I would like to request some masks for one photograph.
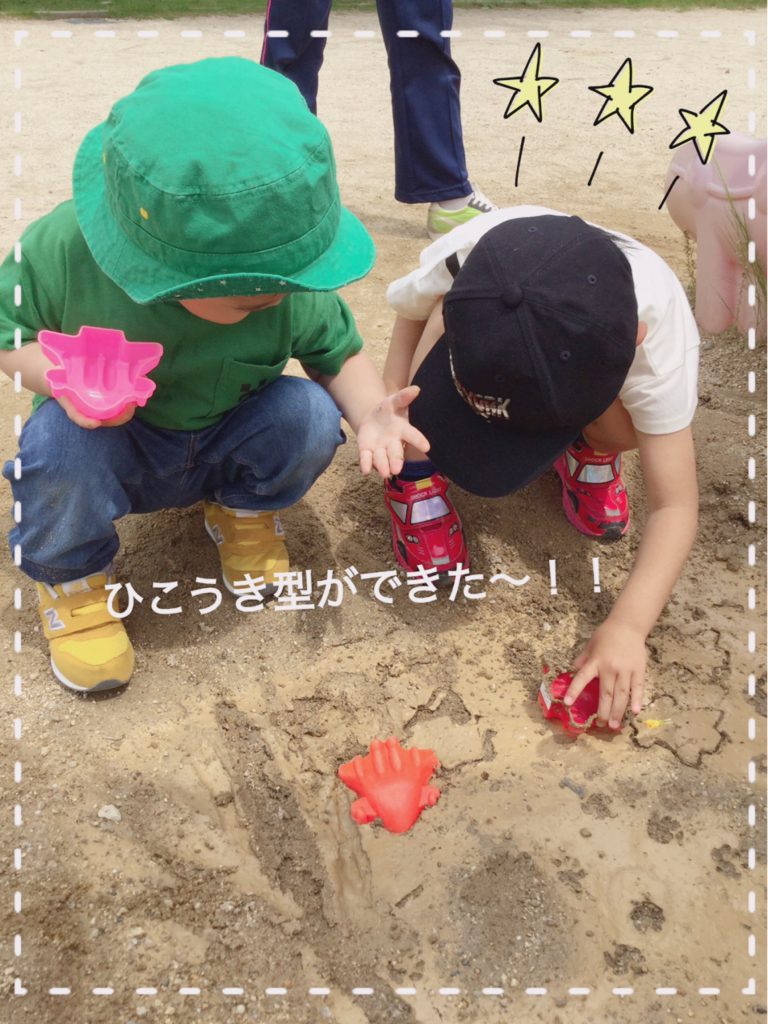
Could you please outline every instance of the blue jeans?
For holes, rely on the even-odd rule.
[[[289,507],[301,498],[330,463],[338,446],[344,442],[339,411],[329,394],[315,382],[284,376],[250,397],[212,426],[198,431],[169,430],[151,426],[136,417],[121,427],[86,430],[72,423],[55,400],[46,401],[27,421],[20,436],[21,477],[14,479],[14,462],[6,462],[3,474],[11,483],[15,501],[21,505],[21,521],[9,533],[11,549],[21,545],[21,569],[34,580],[50,583],[70,581],[103,570],[113,559],[119,547],[114,521],[130,513],[148,513],[167,508],[188,507],[205,498],[233,508],[270,511]]]
[[[395,199],[405,203],[427,203],[469,195],[472,190],[467,173],[460,115],[460,73],[450,54],[450,41],[439,34],[452,28],[452,0],[377,0],[377,12],[388,57],[395,143]],[[297,85],[311,110],[316,113],[319,68],[321,69],[326,38],[313,38],[310,31],[327,29],[332,0],[270,0],[267,10],[261,64],[284,74]],[[418,38],[398,38],[397,30],[417,30]],[[289,31],[287,39],[266,36],[268,30]]]

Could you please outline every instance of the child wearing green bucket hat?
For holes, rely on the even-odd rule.
[[[204,502],[204,527],[219,549],[224,586],[236,594],[247,575],[269,586],[289,565],[278,511],[297,502],[329,464],[343,439],[341,413],[357,435],[361,470],[386,476],[401,469],[403,442],[427,451],[427,442],[402,414],[419,390],[407,387],[391,398],[363,348],[350,311],[334,290],[366,275],[374,261],[374,245],[362,224],[341,205],[329,135],[289,80],[246,59],[220,58],[161,69],[147,76],[81,144],[74,167],[73,198],[31,225],[0,269],[0,368],[36,394],[33,413],[21,432],[18,458],[3,468],[13,490],[16,514],[10,541],[16,564],[37,583],[41,616],[56,678],[73,690],[92,692],[125,685],[133,670],[133,651],[122,622],[109,614],[106,588],[119,543],[113,522],[125,515]],[[123,330],[129,340],[161,342],[164,354],[152,377],[157,389],[143,409],[133,405],[111,421],[85,418],[65,396],[53,401],[45,372],[52,367],[36,339],[41,328],[76,335],[83,325]],[[311,380],[281,375],[290,357],[299,359]]]

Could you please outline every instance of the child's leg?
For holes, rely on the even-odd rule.
[[[562,498],[564,511],[570,523],[583,534],[604,541],[616,541],[628,531],[630,523],[630,508],[625,486],[621,476],[621,453],[638,447],[637,436],[630,418],[618,398],[602,416],[583,429],[581,439],[575,442],[556,460],[554,467],[561,479],[563,490]]]
[[[616,453],[633,450],[638,447],[638,439],[631,418],[617,398],[604,414],[583,429],[582,434],[587,443],[594,449],[601,452]]]
[[[423,203],[470,195],[472,191],[466,169],[459,101],[460,73],[450,54],[450,41],[440,33],[451,29],[453,5],[447,0],[388,0],[376,4],[389,61],[395,143],[396,179],[395,198],[404,203]],[[398,38],[398,30],[417,30],[418,38]]]
[[[37,583],[41,622],[50,645],[52,671],[66,687],[83,692],[101,691],[124,685],[130,678],[134,665],[133,652],[123,624],[110,614],[106,586],[111,580],[106,571],[119,546],[113,521],[132,510],[139,511],[128,494],[129,481],[138,484],[144,479],[142,453],[153,445],[135,442],[134,436],[143,429],[137,422],[118,428],[81,429],[70,420],[55,400],[44,403],[33,415],[22,430],[18,459],[5,465],[4,475],[12,484],[16,524],[9,537],[16,563]],[[163,451],[165,466],[172,462]]]
[[[101,428],[91,431],[78,427],[66,415],[57,402],[52,400],[43,404],[26,423],[20,436],[20,450],[15,462],[6,463],[3,474],[11,483],[15,503],[17,521],[9,536],[12,552],[23,571],[34,580],[53,584],[74,580],[102,570],[111,562],[118,549],[118,540],[113,521],[130,511],[130,504],[119,479],[120,468],[128,461],[130,446],[124,429]]]
[[[230,591],[237,594],[246,574],[255,580],[261,577],[270,592],[274,587],[277,575],[288,571],[289,562],[282,525],[276,511],[296,504],[330,463],[338,446],[346,440],[340,428],[340,413],[332,398],[320,385],[299,378],[282,377],[246,401],[201,437],[196,469],[208,501],[204,507],[206,529],[219,548],[224,583]]]
[[[442,298],[434,306],[412,351],[407,379],[402,385],[411,384],[417,371],[426,357],[437,342],[445,333]],[[422,461],[425,455],[411,445],[406,444],[404,450],[404,458],[407,463]],[[412,333],[408,339],[408,343],[412,344]],[[400,362],[406,357],[402,356],[396,361]]]
[[[312,37],[311,32],[327,30],[332,0],[270,0],[265,17],[264,39],[260,62],[265,66],[281,73],[296,84],[312,112],[317,113],[318,74],[322,64],[326,41],[325,37]],[[281,37],[268,35],[274,31],[288,32],[287,36]]]
[[[384,493],[385,503],[390,514],[392,547],[397,563],[407,571],[418,571],[420,567],[445,577],[460,564],[466,568],[470,563],[460,518],[448,494],[449,481],[425,455],[407,443],[403,450],[404,464],[399,474],[385,482]],[[390,391],[412,382],[414,374],[429,351],[444,332],[441,301],[436,303],[427,321],[422,326],[398,317],[384,372],[384,378]]]
[[[404,467],[399,475],[386,482],[384,492],[385,502],[390,513],[392,544],[395,558],[406,571],[415,571],[421,566],[427,570],[435,570],[443,576],[460,565],[469,566],[469,557],[459,516],[448,494],[449,481],[429,459],[411,445],[404,445]],[[432,347],[443,334],[442,300],[434,307],[417,340],[418,325],[409,325],[398,319],[384,374],[390,389],[411,382],[416,371]]]
[[[7,462],[2,473],[11,483],[18,519],[9,536],[12,552],[23,571],[34,580],[52,584],[74,580],[101,570],[113,560],[119,546],[114,521],[125,515],[193,504],[202,494],[189,494],[183,486],[188,459],[190,433],[158,430],[134,418],[122,427],[87,430],[74,424],[55,400],[46,401],[26,422],[20,437],[20,450],[15,462]]]
[[[337,448],[346,441],[340,425],[341,414],[328,392],[317,383],[284,375],[245,401],[218,424],[201,434],[196,462],[197,470],[201,475],[201,487],[208,498],[224,506],[243,510],[268,511],[283,509],[296,503],[330,464]]]

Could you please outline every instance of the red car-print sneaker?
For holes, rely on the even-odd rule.
[[[413,571],[422,566],[426,569],[435,568],[442,575],[457,567],[458,562],[468,568],[469,559],[460,518],[447,495],[448,481],[441,473],[434,473],[430,476],[416,481],[407,481],[394,477],[385,482],[385,502],[391,515],[393,549],[398,562],[406,571]]]
[[[628,531],[630,523],[630,511],[625,487],[620,475],[621,457],[618,453],[597,452],[585,443],[576,441],[553,464],[563,484],[563,508],[568,519],[575,528],[585,535],[607,542],[618,540]]]

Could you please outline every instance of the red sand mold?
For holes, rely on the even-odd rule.
[[[571,706],[565,705],[563,699],[574,677],[571,673],[565,672],[550,681],[546,679],[541,685],[538,696],[538,701],[546,719],[561,722],[564,730],[568,735],[577,736],[587,731],[601,729],[595,722],[599,701],[599,679],[594,676]],[[621,730],[611,730],[616,733]]]
[[[351,817],[359,824],[366,824],[380,818],[385,828],[394,833],[405,833],[415,824],[423,808],[433,806],[440,797],[440,790],[426,783],[439,765],[434,751],[415,748],[405,750],[396,738],[391,737],[384,742],[375,739],[371,742],[369,754],[364,757],[358,756],[338,769],[339,778],[360,797],[351,805]]]

